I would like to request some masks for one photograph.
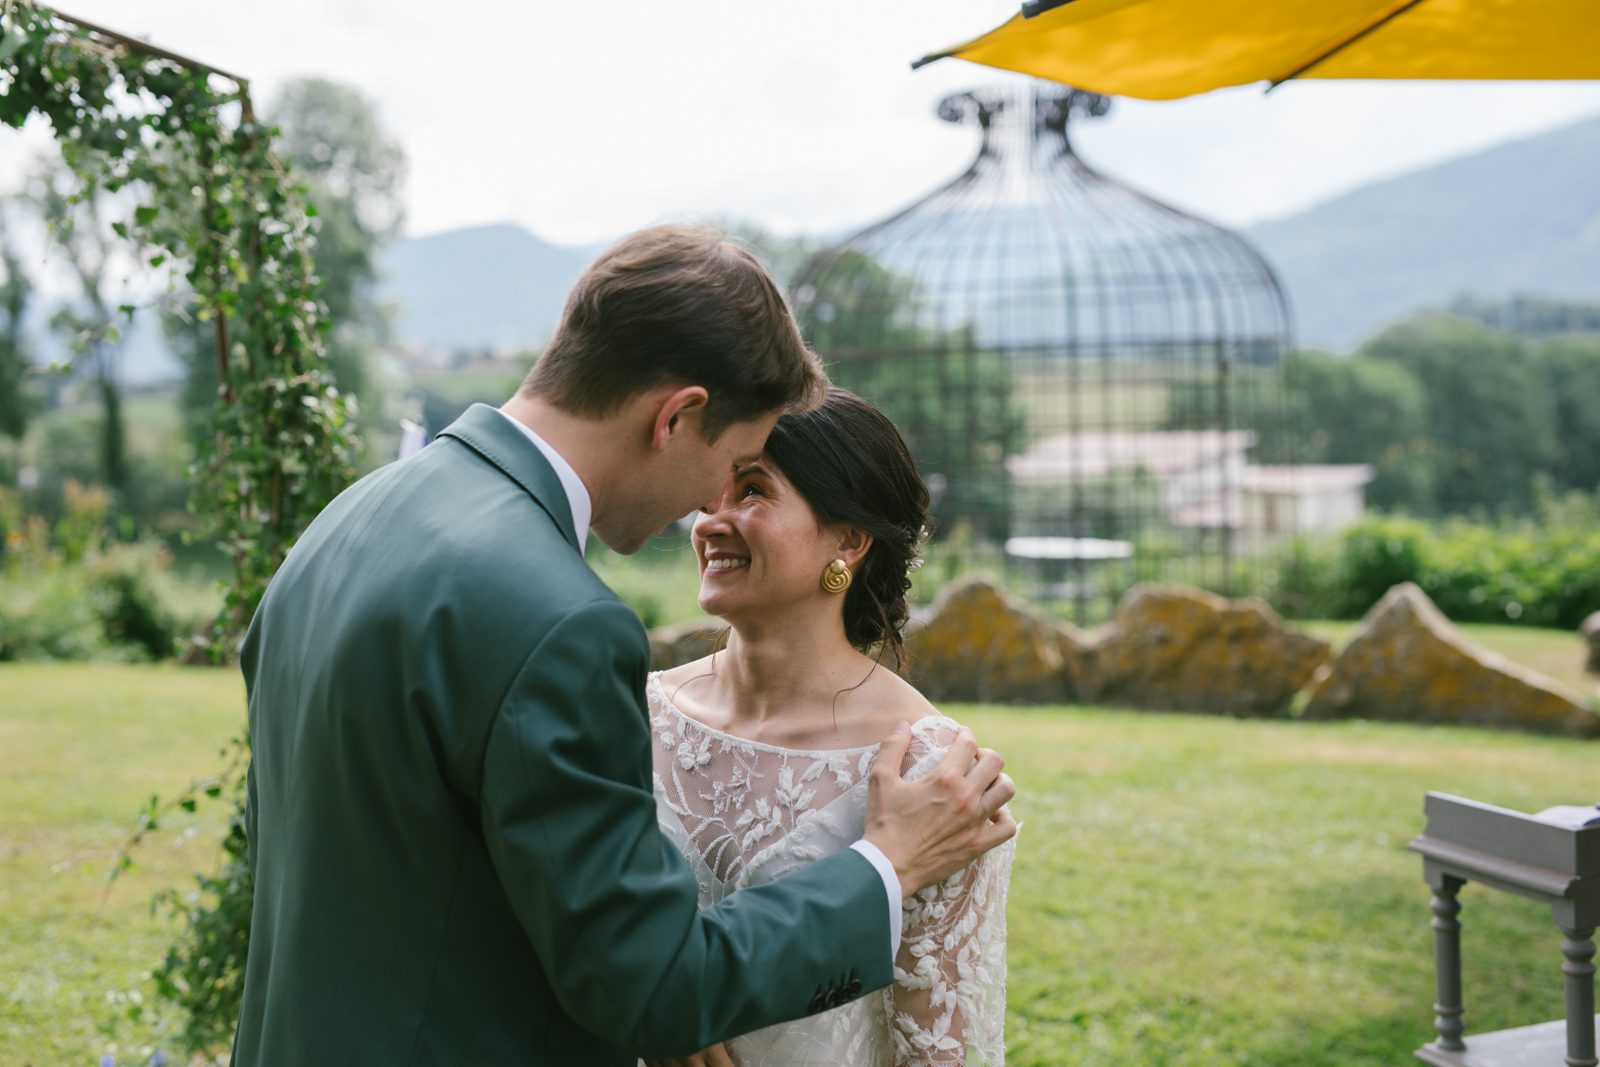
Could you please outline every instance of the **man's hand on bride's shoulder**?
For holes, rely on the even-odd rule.
[[[1010,814],[1002,809],[1015,795],[1015,785],[1003,771],[1003,758],[993,750],[979,748],[971,730],[961,726],[942,761],[924,776],[908,781],[900,772],[912,739],[910,726],[901,722],[882,744],[869,779],[869,792],[864,838],[879,849],[893,865],[906,896],[946,878],[1015,835],[1017,827]]]
[[[646,1067],[735,1067],[723,1044],[719,1043],[687,1057],[657,1059],[647,1058],[643,1061]]]

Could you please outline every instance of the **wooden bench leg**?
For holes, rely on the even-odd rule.
[[[1592,929],[1563,928],[1563,972],[1565,976],[1567,1047],[1565,1062],[1569,1067],[1597,1067],[1595,1020],[1595,981],[1596,967],[1592,961],[1596,953]]]
[[[1457,897],[1464,880],[1442,874],[1434,888],[1431,906],[1433,912],[1432,927],[1434,932],[1436,981],[1435,1028],[1438,1037],[1437,1048],[1448,1051],[1462,1051],[1466,1046],[1462,1039],[1464,1030],[1462,996],[1459,911],[1460,905]]]

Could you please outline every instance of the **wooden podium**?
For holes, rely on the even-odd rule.
[[[1593,931],[1600,922],[1600,825],[1581,826],[1581,809],[1566,809],[1565,819],[1545,814],[1538,817],[1430,791],[1425,800],[1426,830],[1407,846],[1422,855],[1425,879],[1433,891],[1432,905],[1437,989],[1435,1039],[1415,1052],[1417,1058],[1436,1067],[1557,1067],[1564,1048],[1567,1067],[1597,1067]],[[1563,936],[1566,1018],[1555,1022],[1464,1038],[1458,889],[1469,880],[1550,904],[1553,919]]]

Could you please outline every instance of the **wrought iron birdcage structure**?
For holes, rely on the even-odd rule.
[[[800,274],[793,296],[803,328],[836,382],[871,399],[899,423],[931,487],[939,532],[1004,549],[1004,559],[1042,596],[1071,601],[1080,622],[1102,617],[1130,584],[1143,579],[1181,580],[1229,593],[1247,583],[1260,549],[1290,533],[1294,508],[1281,506],[1293,443],[1282,376],[1290,332],[1286,300],[1268,264],[1243,237],[1123,186],[1083,163],[1068,136],[1069,120],[1106,114],[1110,100],[1047,82],[950,95],[938,108],[941,119],[978,124],[982,147],[970,168],[949,184],[821,254]]]

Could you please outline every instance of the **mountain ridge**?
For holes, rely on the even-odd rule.
[[[1497,301],[1522,294],[1600,303],[1600,180],[1600,115],[1553,130],[1509,141],[1346,192],[1289,216],[1237,229],[1263,252],[1284,286],[1295,314],[1297,344],[1346,351],[1391,322],[1425,309],[1445,307],[1464,295]],[[570,286],[604,241],[573,248],[548,243],[515,223],[490,223],[396,241],[381,258],[386,275],[379,294],[398,307],[394,336],[405,345],[448,349],[532,349],[542,344],[553,327]]]
[[[548,243],[516,224],[503,222],[460,228],[394,242],[380,255],[379,299],[396,307],[393,335],[402,344],[427,348],[498,350],[531,348],[542,344],[555,324],[568,290],[589,259],[581,252]]]
[[[1463,295],[1500,300],[1517,294],[1600,302],[1600,181],[1600,116],[1550,131],[1508,142],[1347,192],[1289,217],[1240,229],[1262,251],[1280,276],[1295,311],[1299,344],[1341,350],[1351,348],[1390,322],[1426,308],[1443,307]]]

